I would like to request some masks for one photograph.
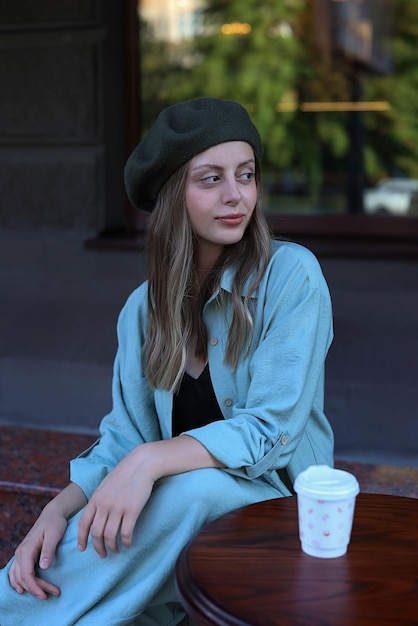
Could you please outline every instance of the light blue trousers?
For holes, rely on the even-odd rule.
[[[245,505],[289,494],[284,486],[282,493],[261,480],[248,480],[234,476],[220,469],[201,469],[162,479],[156,484],[153,492],[136,525],[133,544],[129,549],[121,548],[117,554],[111,553],[104,559],[100,559],[90,543],[85,553],[77,550],[77,530],[79,514],[70,520],[67,531],[57,551],[56,557],[50,569],[40,574],[61,588],[61,596],[41,601],[26,593],[20,595],[10,587],[7,574],[10,564],[0,571],[0,626],[74,626],[112,626],[121,625],[150,626],[175,626],[185,617],[175,589],[174,570],[176,560],[182,548],[201,528],[221,515]]]

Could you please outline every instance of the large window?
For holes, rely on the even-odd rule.
[[[182,99],[206,95],[236,99],[247,107],[261,133],[265,148],[264,162],[265,211],[279,215],[335,215],[362,214],[410,217],[418,214],[418,127],[416,113],[418,98],[418,0],[140,0],[138,7],[140,34],[140,100],[141,128],[144,133],[162,108]]]

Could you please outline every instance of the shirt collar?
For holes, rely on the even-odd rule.
[[[222,274],[220,282],[220,289],[232,293],[232,288],[236,273],[236,268],[232,267],[227,267]],[[252,275],[246,280],[243,286],[241,293],[242,296],[247,296],[250,284],[252,279]],[[256,298],[258,295],[258,288],[251,294],[251,298]]]

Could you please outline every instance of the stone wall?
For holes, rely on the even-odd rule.
[[[58,228],[67,229],[103,228],[109,223],[124,222],[125,199],[122,181],[122,170],[125,157],[123,51],[122,4],[116,0],[68,0],[64,2],[20,0],[14,2],[0,1],[0,80],[2,95],[0,99],[0,227],[18,229]]]

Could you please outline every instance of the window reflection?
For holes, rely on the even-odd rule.
[[[415,104],[418,98],[416,27],[418,20],[418,2],[413,0],[219,0],[141,0],[138,4],[140,41],[141,128],[144,133],[162,108],[179,100],[205,95],[237,99],[247,107],[260,131],[265,145],[264,166],[265,208],[269,213],[324,214],[366,213],[376,215],[416,215],[417,194],[414,185],[418,179],[418,128],[415,115]],[[399,180],[412,184],[401,189],[403,210],[395,209],[393,183]],[[371,198],[381,198],[390,194],[393,202],[372,203]]]

